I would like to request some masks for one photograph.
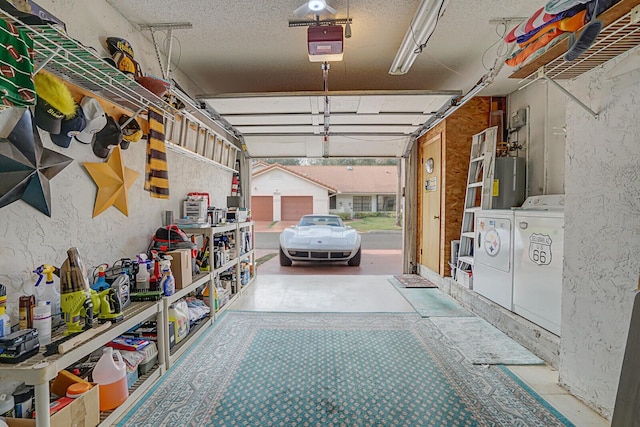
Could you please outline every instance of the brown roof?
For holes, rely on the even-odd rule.
[[[382,194],[392,194],[396,193],[398,180],[397,171],[397,166],[393,165],[387,165],[381,166],[377,165],[371,166],[360,165],[350,166],[317,166],[287,166],[287,170],[294,171],[300,175],[308,177],[315,181],[321,182],[331,187],[335,188],[341,193]]]

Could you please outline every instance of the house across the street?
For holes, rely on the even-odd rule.
[[[252,188],[251,207],[252,219],[262,221],[296,221],[304,214],[343,213],[354,214],[358,212],[396,212],[396,196],[398,188],[398,174],[396,165],[335,165],[285,166],[275,163],[270,165],[259,161],[253,168],[251,184]]]

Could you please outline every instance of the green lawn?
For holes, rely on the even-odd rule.
[[[367,217],[369,218],[350,220],[352,221],[345,221],[345,224],[352,227],[357,230],[361,232],[375,231],[384,230],[394,230],[399,231],[403,228],[395,225],[395,218],[387,217]]]

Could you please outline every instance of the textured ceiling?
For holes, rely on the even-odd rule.
[[[305,0],[195,0],[179,2],[172,0],[106,0],[135,25],[188,22],[194,25],[192,29],[174,30],[173,63],[195,82],[201,92],[196,95],[214,109],[223,110],[230,105],[223,100],[242,95],[248,102],[233,104],[243,111],[218,111],[231,123],[236,123],[249,141],[249,154],[255,157],[328,156],[400,156],[409,141],[407,129],[415,129],[416,112],[408,107],[393,117],[376,112],[379,116],[358,117],[358,111],[349,111],[348,116],[341,116],[332,108],[330,147],[322,142],[323,117],[309,109],[308,92],[322,92],[325,87],[321,63],[309,61],[307,54],[307,27],[289,27],[289,21],[297,19],[292,12]],[[445,91],[465,94],[495,65],[498,53],[506,51],[501,37],[506,27],[489,21],[500,19],[527,16],[543,5],[543,1],[517,0],[449,0],[446,10],[426,47],[406,75],[390,75],[388,71],[420,2],[416,0],[349,0],[352,37],[344,40],[344,61],[330,64],[326,86],[330,93],[341,92],[358,93],[364,103],[376,102],[366,99],[367,93],[377,91]],[[521,82],[505,78],[511,71],[505,66],[492,84],[479,95],[505,95],[515,90]],[[308,98],[298,101],[287,95],[290,104],[283,107],[281,98],[278,110],[252,108],[251,95],[275,97],[286,93]],[[347,18],[347,0],[327,0],[338,11],[334,18]],[[408,127],[402,113],[412,115]],[[369,131],[357,133],[367,125]],[[440,99],[441,107],[447,100]]]
[[[177,2],[173,0],[107,0],[111,5],[134,24],[191,22],[194,29],[173,31],[179,42],[174,45],[174,61],[179,61],[178,66],[198,84],[203,94],[214,95],[224,93],[270,92],[323,90],[321,64],[308,61],[306,27],[288,27],[288,21],[296,19],[293,12],[304,0],[196,0]],[[353,37],[344,40],[344,61],[332,63],[329,75],[329,89],[341,91],[368,90],[469,90],[486,72],[485,67],[493,66],[500,37],[495,32],[503,30],[488,21],[493,19],[529,15],[542,5],[542,1],[518,0],[450,0],[445,12],[427,46],[406,76],[391,76],[388,71],[418,5],[419,0],[351,0],[349,5]],[[506,94],[514,90],[518,81],[507,84],[500,78],[482,94]],[[338,12],[333,18],[346,18],[347,0],[328,0]]]

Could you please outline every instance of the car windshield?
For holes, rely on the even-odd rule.
[[[318,225],[325,226],[331,226],[342,227],[344,226],[341,219],[339,217],[329,216],[306,216],[302,217],[298,225],[301,226],[314,226]]]

